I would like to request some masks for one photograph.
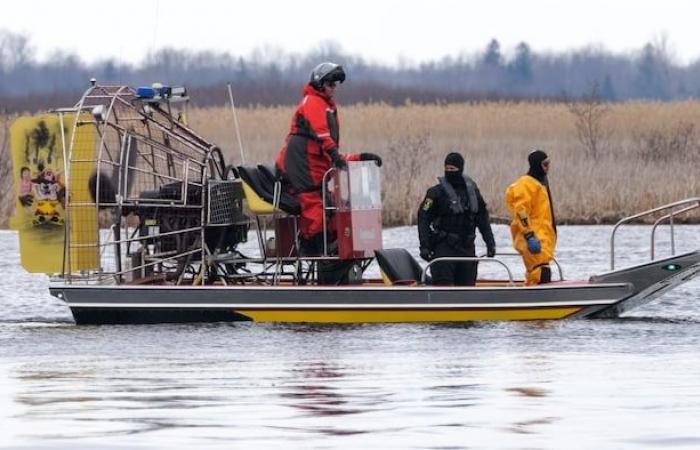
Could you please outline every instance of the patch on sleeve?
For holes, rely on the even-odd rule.
[[[431,207],[433,203],[433,200],[430,198],[426,198],[423,203],[422,208],[424,211],[428,211]]]

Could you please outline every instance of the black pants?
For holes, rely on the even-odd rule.
[[[432,285],[441,285],[472,286],[476,283],[478,262],[439,262],[431,265]],[[437,244],[434,250],[434,258],[449,257],[475,256],[475,247],[473,241],[464,243],[457,248],[443,241]]]

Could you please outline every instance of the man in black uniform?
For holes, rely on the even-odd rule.
[[[463,174],[464,166],[464,158],[458,153],[449,153],[445,160],[445,176],[439,178],[439,183],[428,190],[418,212],[418,226],[421,257],[427,261],[440,257],[475,256],[475,231],[477,227],[487,247],[487,257],[493,257],[497,251],[486,205],[475,182]],[[471,286],[475,284],[477,272],[477,262],[439,262],[431,266],[432,284],[443,285],[462,285]]]

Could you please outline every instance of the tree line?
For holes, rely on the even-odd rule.
[[[226,103],[224,84],[231,81],[240,105],[294,104],[299,98],[299,87],[307,79],[310,69],[320,61],[330,60],[342,63],[348,71],[348,83],[339,93],[340,101],[347,103],[383,101],[391,104],[470,101],[488,99],[532,99],[573,100],[584,97],[595,85],[603,101],[623,101],[631,99],[673,100],[700,97],[700,60],[684,65],[674,62],[665,40],[647,43],[635,52],[615,54],[597,46],[557,53],[536,52],[525,41],[505,52],[497,39],[492,39],[481,51],[461,54],[413,64],[384,65],[367,61],[363,57],[345,52],[338,43],[328,42],[304,54],[289,53],[269,48],[261,48],[244,57],[226,52],[204,51],[164,48],[151,52],[138,64],[123,63],[112,57],[89,63],[83,61],[74,53],[58,50],[43,61],[38,60],[29,36],[0,30],[0,110],[13,111],[36,110],[58,105],[71,105],[93,77],[103,84],[145,85],[155,81],[188,87],[197,106],[208,106]]]

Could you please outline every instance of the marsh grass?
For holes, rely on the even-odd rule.
[[[696,124],[700,124],[700,101],[667,103],[638,102],[609,105],[606,115],[604,142],[600,142],[599,151],[594,157],[579,140],[574,116],[566,103],[493,103],[393,106],[378,104],[341,107],[341,148],[347,152],[373,151],[383,156],[384,219],[387,226],[415,222],[416,209],[425,191],[442,171],[442,162],[447,152],[457,150],[465,155],[467,172],[476,180],[493,216],[507,217],[503,196],[506,186],[527,170],[526,156],[533,148],[541,148],[549,153],[553,164],[550,178],[558,222],[567,223],[610,223],[620,218],[661,204],[700,194],[697,171],[700,160],[700,143]],[[272,162],[282,143],[293,111],[292,107],[246,109],[238,111],[248,162]],[[238,161],[230,110],[212,108],[191,111],[191,125],[222,146],[231,160]]]
[[[416,210],[426,189],[434,184],[441,173],[444,156],[450,151],[462,151],[466,160],[466,172],[476,180],[493,216],[507,217],[503,198],[506,187],[527,170],[526,155],[536,147],[548,152],[553,163],[550,178],[557,218],[560,223],[611,223],[622,217],[665,203],[700,194],[697,173],[700,156],[698,128],[700,121],[700,102],[687,101],[670,103],[636,102],[609,105],[603,126],[608,130],[595,155],[591,154],[579,140],[570,103],[523,103],[495,102],[464,104],[407,105],[398,107],[380,104],[340,106],[341,132],[341,150],[347,152],[373,151],[384,157],[383,178],[384,220],[386,225],[408,224],[415,221]],[[247,163],[272,163],[284,140],[294,108],[290,106],[244,108],[238,111]],[[240,158],[230,109],[225,108],[192,109],[189,114],[190,125],[204,136],[221,146],[229,162],[240,164]]]
[[[10,216],[14,207],[14,196],[12,171],[10,150],[9,131],[9,127],[16,116],[10,115],[0,115],[0,227],[6,227]]]

